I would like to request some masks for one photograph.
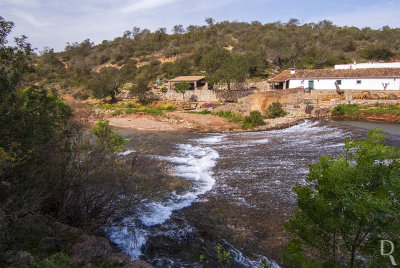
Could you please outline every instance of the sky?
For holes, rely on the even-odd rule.
[[[332,21],[335,25],[344,26],[369,27],[376,29],[386,26],[393,28],[400,28],[400,0],[256,0],[66,0],[0,0],[0,14],[4,19],[16,23],[11,36],[26,35],[32,46],[40,51],[45,47],[54,48],[56,52],[63,50],[67,43],[80,42],[88,38],[96,44],[100,43],[104,40],[112,40],[121,35],[126,30],[130,30],[134,27],[147,28],[153,31],[163,26],[170,32],[174,25],[182,24],[185,28],[190,25],[204,25],[205,17],[213,17],[217,22],[225,20],[268,23],[279,21],[286,22],[291,18],[296,18],[302,23],[317,22],[325,19]]]

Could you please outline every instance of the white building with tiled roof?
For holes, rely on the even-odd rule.
[[[354,69],[321,69],[299,70],[292,69],[284,71],[272,78],[268,80],[269,84],[272,89],[285,89],[302,87],[306,89],[333,90],[396,90],[400,90],[400,68],[358,68]]]

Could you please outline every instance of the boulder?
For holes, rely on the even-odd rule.
[[[18,266],[28,264],[33,262],[34,260],[33,256],[28,252],[24,251],[18,251],[8,250],[10,251],[6,251],[3,257],[5,262],[10,265],[14,266]]]
[[[389,94],[387,98],[389,100],[398,100],[398,96],[397,95],[392,93],[393,94]]]
[[[72,250],[73,250],[72,259],[75,261],[85,261],[89,262],[96,258],[104,258],[110,254],[112,254],[114,251],[109,241],[104,238],[98,237],[91,235],[84,235],[80,238],[82,242],[76,243],[78,244],[73,245]]]
[[[66,240],[61,238],[53,237],[46,237],[42,239],[41,240],[39,243],[39,247],[44,250],[50,249],[51,248],[62,247],[66,242]]]

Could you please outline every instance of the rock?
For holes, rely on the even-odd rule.
[[[56,233],[67,232],[78,235],[83,234],[83,231],[79,229],[59,222],[49,222],[48,225],[52,230],[52,231]]]
[[[153,266],[143,261],[140,260],[136,260],[122,267],[125,268],[152,268]]]
[[[8,264],[13,266],[17,266],[27,264],[32,263],[34,260],[33,256],[28,252],[24,251],[14,251],[10,250],[10,251],[5,252],[4,257],[4,261]]]
[[[0,232],[7,224],[7,216],[5,212],[1,209],[0,210]]]
[[[91,235],[83,235],[81,239],[83,241],[74,245],[72,248],[73,252],[72,259],[75,261],[87,261],[89,262],[96,258],[103,258],[103,259],[114,251],[109,241],[103,238],[98,237]]]
[[[371,99],[374,100],[379,100],[379,95],[375,93],[371,95]]]
[[[46,250],[52,248],[59,247],[63,246],[66,242],[66,240],[61,238],[53,237],[44,237],[39,243],[39,247],[44,250]]]
[[[389,100],[397,100],[398,99],[397,95],[392,93],[393,94],[389,94],[387,98]]]
[[[113,253],[105,257],[106,260],[112,262],[116,262],[120,264],[127,263],[129,263],[131,261],[128,256],[123,253]]]

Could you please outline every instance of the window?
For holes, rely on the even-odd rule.
[[[356,80],[358,81],[355,83],[360,84],[363,82],[361,80]]]
[[[336,80],[337,85],[341,85],[342,80]]]

